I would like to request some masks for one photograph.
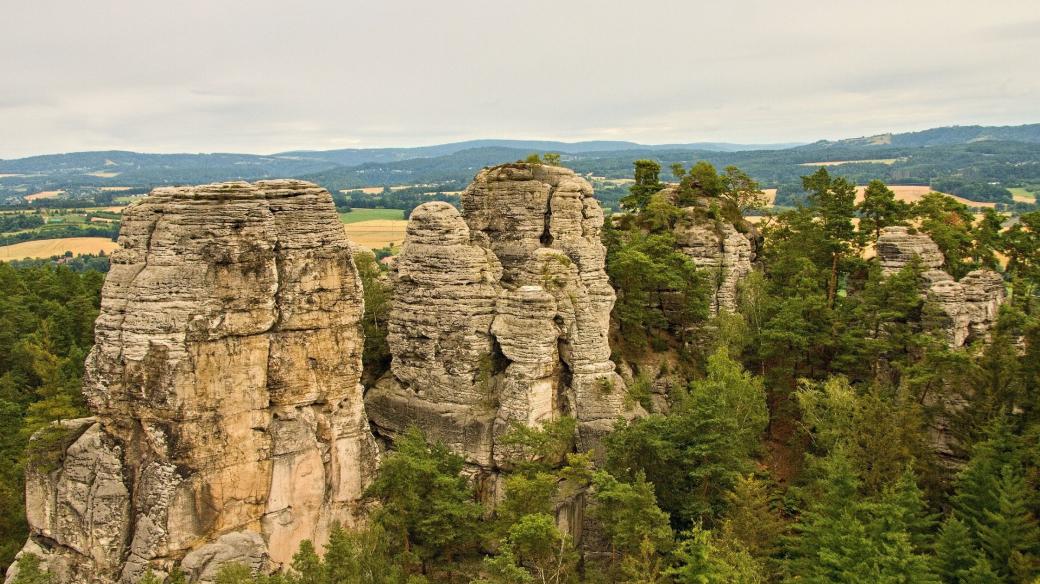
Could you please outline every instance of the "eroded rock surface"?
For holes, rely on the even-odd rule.
[[[506,462],[506,451],[496,440],[514,423],[533,425],[567,414],[578,419],[580,448],[591,448],[619,415],[626,413],[624,384],[610,358],[607,327],[615,296],[604,270],[605,250],[599,238],[604,216],[588,182],[567,169],[544,165],[510,164],[482,170],[462,195],[462,214],[446,203],[427,203],[417,208],[410,218],[406,240],[396,265],[396,279],[388,340],[393,357],[391,372],[366,394],[367,410],[380,433],[391,437],[414,424],[463,453],[475,472],[493,472]]]
[[[932,324],[942,329],[952,347],[964,346],[972,340],[986,338],[995,322],[999,308],[1007,296],[1002,277],[992,270],[974,270],[958,281],[941,269],[944,259],[940,249],[928,235],[921,233],[912,233],[908,227],[896,226],[882,229],[877,245],[878,260],[886,276],[897,272],[917,259],[921,268],[925,288],[924,293],[938,310],[937,321]]]
[[[31,535],[26,550],[41,554],[59,582],[135,582],[148,569],[167,574],[180,560],[190,557],[195,578],[208,579],[228,558],[254,565],[287,563],[303,538],[322,542],[332,521],[351,523],[377,457],[364,410],[360,385],[362,289],[344,233],[327,190],[301,181],[260,181],[160,189],[125,210],[118,249],[103,289],[95,346],[87,359],[83,391],[97,419],[71,422],[79,434],[56,468],[32,468],[28,483]]]
[[[689,257],[698,269],[706,271],[712,290],[709,300],[710,313],[717,314],[720,310],[731,312],[737,310],[738,286],[753,269],[752,263],[755,258],[755,248],[753,238],[740,231],[732,224],[723,220],[710,220],[704,215],[709,201],[697,201],[698,205],[682,208],[683,213],[672,231],[680,250]],[[660,194],[675,202],[678,196],[678,186],[668,185]]]

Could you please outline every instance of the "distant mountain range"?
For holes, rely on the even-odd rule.
[[[802,143],[742,144],[715,142],[706,142],[682,144],[646,145],[625,141],[592,141],[570,142],[526,140],[486,139],[465,141],[431,146],[399,148],[366,148],[319,151],[292,151],[279,153],[272,156],[333,162],[340,165],[351,166],[374,162],[392,162],[420,158],[429,158],[454,154],[465,150],[499,148],[537,152],[554,152],[572,154],[580,154],[596,152],[639,150],[700,150],[725,152],[784,149],[802,145]]]
[[[482,167],[523,158],[532,153],[558,152],[568,166],[589,174],[613,178],[629,177],[634,159],[657,158],[663,165],[705,159],[721,167],[732,163],[742,167],[767,186],[793,185],[816,162],[840,163],[841,172],[858,181],[873,178],[918,185],[951,178],[963,181],[1013,186],[1040,183],[1040,124],[1001,127],[959,126],[804,144],[738,144],[711,142],[647,145],[624,141],[565,142],[528,140],[478,140],[408,148],[370,148],[282,152],[269,155],[225,153],[189,154],[148,154],[125,151],[98,151],[48,155],[0,161],[0,203],[23,203],[25,196],[42,191],[64,190],[67,197],[84,198],[121,189],[137,192],[164,185],[286,177],[306,178],[334,190],[383,185],[436,184],[444,190],[457,190]]]
[[[889,133],[867,137],[853,138],[836,141],[820,141],[806,146],[810,147],[847,146],[899,146],[918,147],[963,144],[984,141],[1010,141],[1032,143],[1040,143],[1040,123],[1014,126],[955,126],[936,128],[915,132],[893,134]]]

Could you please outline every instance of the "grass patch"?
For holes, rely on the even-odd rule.
[[[1014,202],[1036,203],[1036,193],[1030,191],[1024,188],[1017,187],[1008,189],[1012,194]]]
[[[404,211],[400,209],[362,208],[355,208],[348,212],[340,212],[339,216],[342,223],[347,224],[375,220],[405,220]]]

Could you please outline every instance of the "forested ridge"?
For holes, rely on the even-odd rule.
[[[419,193],[459,191],[480,168],[522,158],[534,150],[560,153],[566,165],[583,174],[609,178],[630,178],[633,161],[651,158],[663,166],[705,160],[720,167],[736,164],[766,187],[778,188],[778,206],[792,206],[801,199],[800,176],[817,164],[839,164],[844,175],[862,185],[875,178],[899,185],[922,185],[972,200],[1015,206],[1009,188],[1022,188],[1034,193],[1040,189],[1040,124],[1006,127],[957,126],[914,132],[795,145],[740,145],[709,143],[647,145],[609,141],[572,143],[516,140],[480,140],[424,147],[287,152],[265,156],[249,154],[146,154],[118,151],[83,152],[0,161],[0,203],[23,204],[25,196],[41,191],[64,190],[62,201],[73,203],[91,200],[108,205],[118,187],[118,194],[142,193],[159,186],[294,176],[322,185],[332,192],[390,185],[421,187]],[[613,189],[600,189],[600,197],[608,207],[614,207]],[[415,205],[390,199],[383,206],[410,209]],[[46,199],[34,201],[34,207],[46,204]],[[355,206],[366,206],[358,196]],[[1033,206],[1019,201],[1018,206]]]
[[[607,271],[617,292],[610,346],[632,374],[628,397],[649,414],[616,424],[600,456],[576,452],[574,420],[562,418],[539,429],[513,427],[508,440],[515,449],[503,499],[493,509],[477,501],[460,457],[415,430],[397,440],[366,495],[371,507],[367,528],[335,530],[322,555],[305,541],[289,573],[257,577],[234,565],[223,570],[219,583],[473,582],[484,584],[592,582],[671,583],[1035,583],[1040,571],[1040,311],[1040,212],[1025,213],[1012,223],[992,209],[978,219],[963,204],[936,194],[914,204],[902,203],[879,180],[870,184],[863,202],[855,203],[855,182],[823,169],[801,178],[804,203],[753,226],[742,217],[764,204],[757,182],[735,166],[718,171],[708,162],[673,167],[675,198],[664,197],[659,162],[639,160],[633,186],[620,203],[627,213],[606,220]],[[27,458],[47,454],[28,445],[28,436],[51,420],[82,415],[79,386],[83,360],[91,344],[102,273],[46,265],[0,266],[0,452],[6,466],[0,481],[0,561],[7,563],[24,539],[20,476]],[[867,253],[884,227],[904,225],[929,235],[943,252],[945,269],[958,278],[981,266],[1001,272],[1010,295],[989,338],[952,349],[935,324],[936,310],[921,294],[922,268],[914,263],[887,277]],[[705,221],[732,223],[759,243],[756,270],[741,284],[736,312],[712,316],[707,303],[712,275],[678,252],[673,231],[683,208],[692,204]],[[385,365],[386,290],[373,261],[360,264],[366,288],[366,375]],[[556,519],[579,500],[591,520],[580,544]],[[47,582],[28,556],[16,583]],[[652,401],[650,385],[667,383],[667,406]]]

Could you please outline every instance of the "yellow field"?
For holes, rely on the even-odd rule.
[[[909,186],[887,185],[895,194],[897,199],[908,202],[917,202],[930,192],[935,192],[930,187],[914,185]],[[985,207],[990,208],[995,207],[995,203],[989,202],[976,202],[946,193],[941,193],[959,202],[972,207]],[[859,202],[863,199],[864,185],[857,187],[857,196],[856,201]]]
[[[21,174],[4,174],[0,173],[0,179],[5,178],[17,177],[24,176]]]
[[[916,202],[920,200],[927,194],[934,191],[929,186],[910,185],[888,185],[888,188],[892,190],[895,194],[897,199],[906,202]],[[979,202],[971,201],[951,194],[941,193],[955,200],[971,207],[983,207],[990,208],[995,207],[995,203],[989,202]],[[769,206],[774,203],[777,189],[764,189]],[[858,186],[856,198],[857,203],[862,201],[866,186]]]
[[[344,228],[349,239],[353,242],[372,249],[384,247],[391,243],[399,247],[404,240],[407,221],[403,220],[371,220],[345,224]]]
[[[23,242],[6,246],[0,246],[0,261],[6,261],[36,258],[47,258],[70,251],[75,255],[96,254],[103,250],[106,254],[118,248],[118,243],[104,237],[82,237],[80,238],[65,238]]]
[[[113,178],[121,174],[120,172],[102,171],[98,171],[90,173],[86,173],[87,176],[102,178]]]
[[[53,191],[43,191],[32,194],[25,197],[25,200],[31,202],[40,199],[47,199],[57,197],[65,192],[61,190],[55,190]]]
[[[634,184],[634,179],[629,179],[625,178],[619,179],[606,179],[604,178],[599,180],[601,182],[618,186],[623,186],[627,185]]]
[[[803,163],[799,164],[799,166],[837,166],[849,164],[864,163],[872,163],[890,165],[905,159],[901,158],[890,158],[888,159],[874,159],[852,160],[830,161]]]
[[[1032,203],[1036,202],[1036,195],[1023,188],[1009,188],[1008,190],[1012,192],[1013,200],[1016,202]]]
[[[115,192],[120,192],[129,190],[133,187],[125,186],[109,186],[105,187],[100,187],[100,191]]]

